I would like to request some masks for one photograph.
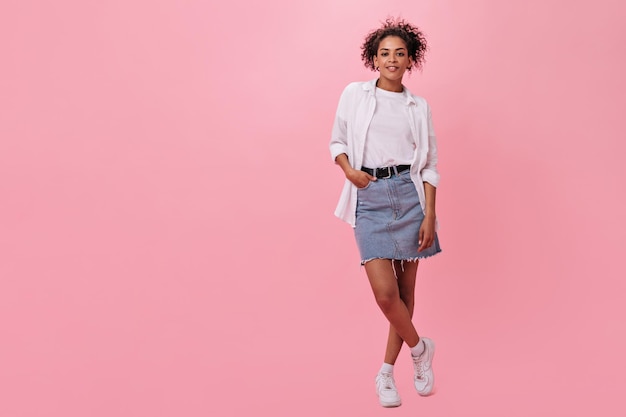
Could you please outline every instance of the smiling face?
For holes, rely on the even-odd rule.
[[[404,72],[413,64],[412,59],[409,57],[405,42],[400,37],[394,36],[388,36],[380,41],[377,54],[374,58],[374,65],[380,70],[380,80],[379,87],[384,88],[384,86],[393,87],[395,91],[401,83]]]

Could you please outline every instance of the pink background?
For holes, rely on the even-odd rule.
[[[0,10],[0,416],[368,416],[624,416],[625,322],[624,121],[625,99],[624,8],[621,1],[501,0],[466,1],[354,0],[223,2],[192,0],[31,1],[2,0]],[[361,269],[351,229],[332,215],[342,183],[341,171],[331,163],[327,146],[339,93],[348,82],[372,78],[359,61],[361,38],[387,16],[400,14],[424,28],[431,45],[425,69],[406,79],[407,86],[430,101],[439,141],[442,179],[437,198],[444,253],[420,266],[416,310],[418,331],[437,340],[437,393],[422,399],[413,391],[407,350],[402,353],[395,376],[405,404],[388,411],[378,407],[372,380],[382,360],[386,327]]]

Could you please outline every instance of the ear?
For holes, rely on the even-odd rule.
[[[373,63],[374,63],[374,67],[376,68],[380,65],[378,65],[378,60],[377,56],[374,56]]]
[[[414,64],[414,60],[410,57],[409,58],[409,66],[406,68],[409,69],[413,68]]]

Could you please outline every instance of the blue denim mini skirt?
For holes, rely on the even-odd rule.
[[[424,216],[415,186],[408,170],[390,177],[372,181],[365,187],[357,190],[357,202],[355,232],[356,241],[360,252],[362,265],[373,259],[389,259],[405,261],[413,261],[435,255],[441,251],[437,234],[431,247],[418,252],[418,235]]]

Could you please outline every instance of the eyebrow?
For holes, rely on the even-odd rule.
[[[399,50],[403,50],[407,48],[401,47],[399,48],[394,49],[397,51]],[[389,50],[389,48],[381,48],[378,50]]]

